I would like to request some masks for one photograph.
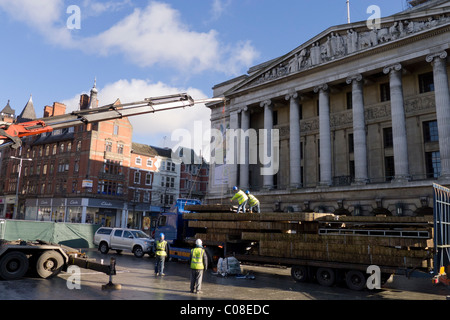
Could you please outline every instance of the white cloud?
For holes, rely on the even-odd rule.
[[[214,0],[212,1],[212,5],[211,12],[212,20],[216,20],[220,18],[226,10],[227,7],[231,4],[231,0]]]
[[[131,0],[113,1],[103,1],[87,0],[83,0],[82,4],[84,15],[88,15],[97,16],[103,13],[108,12],[112,12],[120,10],[125,7],[132,5]]]
[[[46,40],[52,43],[61,45],[65,47],[69,47],[73,45],[70,32],[66,25],[66,20],[67,18],[62,15],[67,11],[63,0],[47,0],[43,1],[27,0],[0,0],[0,9],[4,11],[13,19],[26,24],[34,30],[45,36]]]
[[[145,9],[137,9],[131,14],[106,31],[87,40],[90,44],[82,47],[87,49],[92,48],[104,55],[118,52],[125,55],[136,64],[143,67],[150,67],[154,65],[163,65],[170,66],[183,72],[198,73],[209,70],[219,71],[228,74],[239,74],[242,68],[247,67],[255,60],[258,54],[249,41],[232,45],[227,45],[220,42],[218,32],[212,29],[207,32],[198,32],[191,30],[187,25],[183,24],[180,12],[161,2],[151,2]]]
[[[184,129],[193,134],[194,130],[194,124],[201,124],[204,132],[210,128],[210,110],[202,104],[198,104],[194,106],[186,108],[135,116],[129,118],[133,126],[133,135],[141,138],[137,142],[152,144],[159,144],[154,140],[163,135],[167,136],[169,143],[173,132],[180,129]],[[195,100],[207,98],[205,94],[198,89],[188,88],[178,88],[172,87],[160,82],[153,83],[148,80],[135,79],[131,80],[119,80],[113,83],[110,83],[99,89],[98,94],[99,106],[107,105],[114,102],[119,98],[122,103],[141,101],[146,98],[181,93],[187,93],[192,96]],[[78,109],[81,93],[72,98],[61,102],[67,105],[67,113]],[[143,137],[148,137],[148,141],[142,141]]]
[[[181,13],[164,2],[152,1],[144,8],[137,8],[130,14],[102,33],[89,37],[83,37],[82,32],[77,32],[75,38],[66,24],[68,17],[64,0],[47,0],[43,1],[29,0],[0,0],[0,9],[8,13],[11,18],[26,24],[44,36],[47,41],[55,45],[74,50],[81,50],[94,55],[98,54],[106,56],[113,54],[121,54],[140,67],[151,67],[157,65],[172,68],[183,73],[200,73],[206,70],[218,71],[230,75],[234,75],[242,73],[241,69],[248,68],[259,55],[249,41],[233,44],[221,43],[218,32],[212,29],[206,32],[200,32],[193,30],[187,25],[183,23]],[[100,2],[91,0],[85,0],[81,5],[98,14],[118,9],[130,4],[130,0]],[[213,12],[220,15],[227,4],[217,0],[213,4]],[[82,11],[81,19],[89,14]]]

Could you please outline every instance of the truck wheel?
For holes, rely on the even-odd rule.
[[[138,245],[133,248],[133,252],[135,256],[135,257],[140,258],[142,258],[144,255],[145,254],[141,246]]]
[[[109,252],[109,248],[107,243],[105,242],[101,242],[99,245],[99,251],[103,254],[107,254]]]
[[[318,283],[323,286],[327,286],[328,287],[333,285],[335,281],[335,273],[333,269],[329,268],[319,268],[317,271],[316,276]]]
[[[361,271],[357,270],[352,270],[348,272],[347,273],[345,279],[347,287],[352,290],[359,291],[363,290],[366,286],[366,278],[364,274]]]
[[[64,260],[60,253],[53,250],[49,250],[44,252],[38,257],[36,264],[36,271],[38,275],[42,278],[48,278],[54,276],[60,272],[64,264]]]
[[[20,252],[14,252],[14,251],[6,254],[0,261],[0,277],[6,280],[12,280],[20,278],[24,276],[28,269],[29,265],[28,259],[24,253]]]
[[[308,275],[308,268],[304,266],[295,266],[291,267],[291,275],[295,281],[300,282],[307,282],[309,278]]]

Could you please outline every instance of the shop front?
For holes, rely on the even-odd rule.
[[[12,219],[13,217],[15,201],[15,196],[3,196],[5,197],[0,197],[0,218]]]
[[[159,212],[159,207],[152,206],[148,203],[128,203],[127,207],[128,211],[127,227],[129,228],[141,230],[150,235],[155,226],[154,219],[152,212]]]
[[[117,200],[93,199],[88,199],[88,204],[87,206],[85,223],[101,224],[102,226],[111,227],[120,227],[121,222],[122,212],[124,209],[124,202]]]

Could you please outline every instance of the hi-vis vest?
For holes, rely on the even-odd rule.
[[[233,200],[238,200],[238,203],[241,204],[246,201],[248,200],[248,198],[246,194],[241,190],[239,190],[234,196],[232,199]]]
[[[259,200],[254,196],[252,194],[248,194],[248,198],[249,198],[248,204],[252,207],[258,204],[259,204]]]
[[[204,269],[203,258],[204,249],[200,248],[195,248],[191,250],[191,263],[190,268],[196,270],[202,270]]]
[[[166,256],[167,254],[165,250],[167,241],[157,241],[156,244],[156,255],[161,256]]]

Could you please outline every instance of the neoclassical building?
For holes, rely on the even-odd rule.
[[[220,130],[223,134],[224,141],[222,150],[212,148],[214,157],[211,163],[208,202],[213,203],[228,201],[233,185],[252,190],[260,198],[263,210],[334,212],[342,214],[365,215],[377,214],[410,215],[429,213],[432,206],[432,182],[450,185],[450,108],[448,56],[450,45],[450,0],[431,0],[389,17],[382,18],[379,28],[369,28],[366,21],[331,27],[283,56],[251,68],[247,74],[214,86],[214,97],[226,97],[227,104],[210,104],[212,128]],[[271,174],[267,174],[267,163],[260,154],[268,154],[277,165]]]

